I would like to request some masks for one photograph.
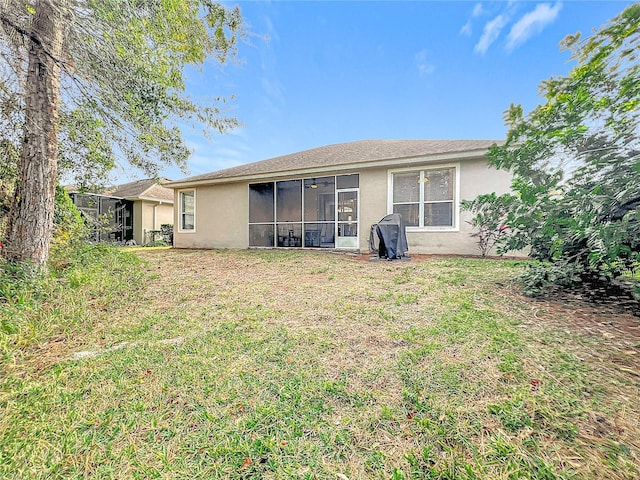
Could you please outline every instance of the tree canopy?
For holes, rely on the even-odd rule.
[[[17,0],[9,0],[0,4],[0,39],[3,49],[0,87],[2,107],[2,136],[17,145],[22,134],[16,127],[24,123],[24,97],[28,47],[37,38],[32,30],[36,9],[48,2],[60,14],[63,39],[61,57],[53,59],[62,70],[60,108],[60,168],[75,175],[78,184],[91,183],[112,168],[116,159],[123,159],[153,175],[161,164],[185,166],[189,152],[182,139],[176,121],[191,121],[222,132],[237,125],[236,118],[224,116],[221,110],[226,99],[215,97],[210,105],[202,105],[185,96],[184,66],[203,64],[209,56],[222,64],[235,54],[238,37],[243,33],[239,9],[228,10],[216,3],[205,0],[165,0],[159,1],[107,0],[79,0],[22,2]]]
[[[34,0],[30,2],[6,0],[0,4],[0,151],[5,163],[17,158],[15,171],[16,198],[9,217],[5,257],[16,260],[30,259],[41,265],[47,255],[34,255],[21,247],[25,228],[16,226],[25,216],[21,202],[44,217],[44,231],[50,231],[51,216],[49,200],[53,195],[58,168],[82,187],[101,182],[120,159],[154,176],[162,164],[185,166],[189,153],[179,128],[180,121],[223,132],[237,125],[237,120],[224,114],[225,98],[214,98],[208,106],[196,102],[185,94],[184,66],[203,64],[209,57],[222,64],[235,55],[238,40],[245,34],[239,8],[230,9],[209,0]],[[26,192],[27,183],[40,181],[31,170],[37,157],[47,162],[39,177],[49,179],[39,192]],[[43,237],[38,248],[46,250],[49,239]],[[37,198],[47,198],[39,208]]]
[[[509,129],[505,144],[492,146],[489,162],[497,168],[510,170],[514,174],[513,187],[514,194],[505,223],[511,228],[500,240],[502,251],[529,249],[533,257],[545,263],[529,272],[528,285],[530,293],[538,293],[550,284],[570,285],[582,282],[610,284],[630,272],[637,271],[640,264],[640,56],[640,4],[630,6],[586,39],[579,33],[567,36],[560,45],[570,51],[577,64],[567,76],[559,76],[542,82],[540,89],[546,101],[525,116],[521,105],[512,105],[504,115]]]

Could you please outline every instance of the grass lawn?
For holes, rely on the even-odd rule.
[[[471,259],[426,259],[409,262],[369,262],[330,253],[283,251],[192,251],[141,249],[131,253],[102,251],[100,259],[58,266],[62,271],[37,288],[3,286],[5,299],[0,306],[0,479],[102,478],[295,479],[640,479],[640,319],[582,306],[521,298],[513,279],[524,267],[522,263]]]

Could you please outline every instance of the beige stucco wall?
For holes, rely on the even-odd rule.
[[[470,236],[472,229],[467,222],[471,216],[468,212],[463,212],[458,208],[456,213],[459,217],[458,230],[407,232],[407,237],[410,253],[419,254],[479,254],[476,239]],[[388,189],[390,169],[382,168],[360,172],[361,224],[360,249],[363,253],[369,251],[369,236],[370,226],[378,221],[388,213]],[[480,194],[494,192],[501,194],[510,191],[511,176],[508,172],[498,171],[488,166],[484,160],[479,159],[456,162],[448,162],[444,165],[458,165],[460,174],[459,183],[459,200],[472,200]],[[437,168],[437,163],[412,166],[410,170],[418,170],[425,167],[430,168]]]
[[[164,203],[156,206],[156,215],[155,224],[152,229],[155,230],[159,230],[163,224],[173,224],[173,204]]]
[[[174,246],[178,248],[248,248],[248,182],[200,187],[196,188],[195,201],[195,230],[191,232],[179,232],[179,207],[178,190],[175,191],[174,202]]]
[[[200,187],[196,187],[196,227],[194,233],[178,231],[178,189],[175,194],[174,225],[174,246],[181,248],[248,248],[248,181],[239,183]],[[361,252],[369,252],[369,234],[371,225],[376,223],[389,212],[388,201],[389,167],[356,171],[325,172],[321,175],[360,173],[360,227],[359,244]],[[458,229],[454,231],[432,231],[408,232],[409,254],[478,254],[476,239],[470,236],[471,228],[466,222],[470,217],[469,212],[461,212],[458,207]],[[494,192],[501,194],[509,191],[511,180],[510,173],[496,170],[488,166],[484,160],[449,161],[442,165],[450,165],[455,164],[459,166],[459,199],[474,199],[478,194]],[[434,168],[440,164],[434,163],[426,163],[422,165],[412,165],[410,170],[418,170],[425,167]],[[272,179],[259,180],[268,181]]]
[[[141,219],[142,227],[143,234],[150,230],[153,230],[153,214],[154,206],[152,203],[145,201],[141,201],[142,207],[142,215]],[[143,238],[143,242],[147,239],[146,234]]]
[[[143,221],[142,223],[143,215],[142,202],[136,200],[133,205],[133,238],[135,242],[139,245],[143,244],[144,237],[143,232]]]
[[[133,220],[134,222],[134,239],[137,244],[143,245],[146,239],[146,232],[150,230],[160,230],[161,224],[173,224],[174,213],[173,212],[173,205],[169,203],[162,203],[144,200],[138,200],[134,202]]]
[[[369,252],[369,238],[371,225],[376,223],[387,214],[387,191],[388,185],[387,168],[383,169],[369,170],[360,172],[360,233],[359,240],[361,252]]]

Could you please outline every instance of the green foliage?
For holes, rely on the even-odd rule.
[[[473,216],[470,222],[475,231],[471,235],[477,237],[478,247],[483,257],[486,257],[499,242],[508,228],[505,222],[508,211],[514,200],[513,196],[509,194],[498,196],[494,193],[479,195],[475,200],[463,200],[461,203],[461,208],[471,212]],[[502,252],[498,247],[498,253]]]
[[[169,244],[164,240],[154,240],[150,242],[149,242],[144,245],[146,247],[161,247],[166,246]]]
[[[66,190],[62,186],[57,186],[55,194],[54,227],[54,233],[53,246],[59,248],[63,248],[74,242],[81,242],[86,240],[88,232],[84,221],[79,210],[76,207]]]
[[[189,152],[178,126],[202,126],[204,130],[224,132],[238,125],[238,121],[223,112],[227,98],[199,97],[197,103],[186,95],[184,67],[201,66],[209,57],[222,64],[235,57],[238,40],[244,37],[244,27],[239,8],[228,8],[209,0],[169,0],[146,2],[127,0],[90,0],[86,2],[52,2],[41,0],[63,10],[64,25],[57,25],[63,32],[62,82],[64,93],[61,97],[59,121],[59,165],[61,174],[83,188],[106,184],[109,172],[119,163],[128,162],[154,177],[162,165],[177,165],[185,169]],[[6,48],[0,62],[7,71],[25,73],[25,53],[29,46],[33,20],[43,3],[8,0],[0,5],[0,17],[5,28],[0,29],[0,45]],[[12,135],[16,125],[24,124],[24,77],[14,82],[0,77],[0,85],[8,101],[2,100],[0,119],[0,138],[12,143],[16,151],[20,152],[20,135]]]
[[[0,139],[0,180],[4,182],[9,181],[13,181],[17,176],[17,161],[19,154],[18,150],[15,148],[14,144],[6,139]]]
[[[76,108],[72,111],[62,111],[60,116],[59,157],[59,168],[62,174],[73,174],[75,185],[80,191],[91,188],[95,185],[105,185],[109,183],[108,178],[110,172],[115,166],[113,147],[106,131],[106,125],[87,104]]]
[[[504,118],[510,128],[505,144],[490,149],[490,162],[494,167],[511,170],[514,175],[513,186],[516,196],[508,214],[509,233],[501,242],[503,251],[529,248],[533,257],[543,262],[530,271],[525,279],[529,293],[541,293],[549,284],[572,285],[581,282],[609,285],[625,273],[636,269],[640,258],[640,61],[640,5],[635,3],[589,38],[582,39],[579,33],[565,38],[563,47],[570,50],[577,65],[568,76],[553,78],[542,83],[541,90],[547,101],[525,116],[520,105],[511,105]]]
[[[14,183],[17,176],[17,164],[18,152],[12,142],[5,139],[0,139],[0,239],[4,237],[4,231],[6,218],[9,211],[14,188]]]
[[[34,304],[42,298],[43,288],[43,275],[35,270],[30,263],[12,264],[0,260],[0,303],[8,304],[18,308]],[[14,333],[15,327],[8,317],[2,316],[2,330],[8,333]]]
[[[141,286],[145,273],[141,268],[139,258],[113,247],[72,242],[52,250],[47,270],[37,269],[28,262],[13,264],[0,259],[0,366],[5,362],[9,364],[22,355],[24,350],[47,341],[51,337],[63,334],[78,334],[92,330],[94,323],[101,321],[100,315],[107,315],[117,301],[133,300]],[[93,308],[93,314],[87,314]]]

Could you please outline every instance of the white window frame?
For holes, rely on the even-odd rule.
[[[196,198],[197,196],[195,187],[191,189],[178,190],[178,201],[179,205],[178,212],[178,233],[196,233]],[[183,194],[193,192],[193,229],[183,229],[183,219],[184,211],[183,198]]]
[[[449,164],[425,165],[388,170],[388,184],[387,207],[387,214],[393,213],[393,174],[398,173],[420,172],[420,179],[424,179],[424,172],[449,168],[454,168],[454,172],[455,178],[454,183],[453,214],[453,226],[406,226],[406,232],[456,232],[460,231],[459,223],[460,221],[460,209],[459,205],[460,191],[460,163],[447,163]],[[424,182],[421,182],[419,205],[420,213],[420,223],[424,222]]]

